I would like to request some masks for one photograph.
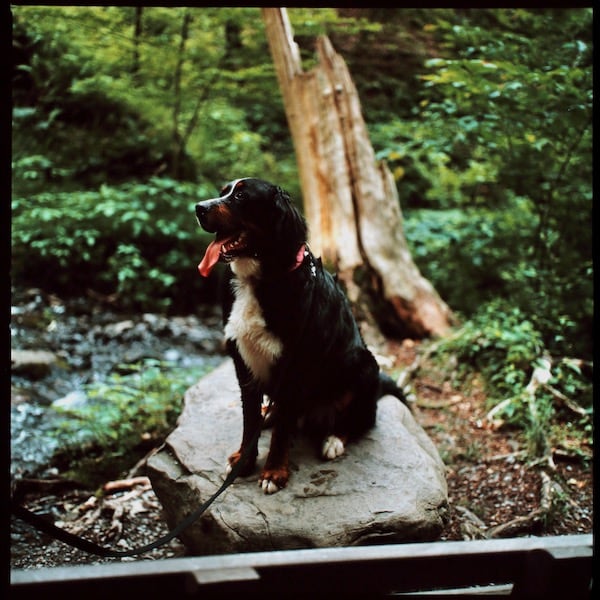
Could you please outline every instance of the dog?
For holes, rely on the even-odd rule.
[[[377,400],[388,392],[404,401],[403,393],[389,377],[381,372],[375,359],[364,343],[347,298],[335,279],[312,254],[307,244],[307,223],[293,204],[289,195],[277,186],[256,177],[233,180],[221,189],[220,196],[195,204],[197,222],[206,232],[216,234],[198,267],[200,274],[207,278],[217,263],[229,263],[223,301],[223,322],[227,350],[233,360],[241,391],[243,430],[240,448],[229,457],[227,468],[229,473],[245,451],[250,455],[240,474],[249,475],[255,469],[258,442],[255,434],[261,425],[263,395],[271,400],[269,419],[272,429],[269,452],[258,482],[265,493],[272,494],[285,487],[290,477],[289,454],[291,440],[298,423],[317,440],[323,459],[333,460],[343,454],[347,443],[359,438],[375,424]]]

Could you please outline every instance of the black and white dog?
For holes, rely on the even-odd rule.
[[[260,179],[246,178],[232,181],[223,188],[219,197],[198,203],[195,208],[197,219],[203,229],[217,235],[197,268],[205,278],[219,261],[230,263],[231,273],[223,303],[225,333],[227,348],[234,361],[241,392],[243,411],[243,435],[240,449],[228,458],[229,471],[249,445],[250,458],[242,473],[249,474],[255,466],[257,451],[255,432],[261,425],[261,405],[264,394],[270,398],[272,407],[270,418],[273,427],[269,452],[259,480],[265,493],[274,493],[286,485],[289,478],[289,452],[291,437],[299,421],[318,439],[321,455],[328,460],[343,454],[347,442],[357,438],[375,424],[377,399],[388,392],[404,400],[403,394],[390,378],[382,374],[375,359],[363,341],[346,297],[334,279],[307,248],[307,224],[293,205],[288,194],[278,187]]]

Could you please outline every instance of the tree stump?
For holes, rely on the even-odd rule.
[[[428,280],[424,278],[413,261],[404,235],[401,209],[394,179],[386,164],[376,160],[363,117],[357,91],[344,60],[336,53],[327,37],[317,38],[318,65],[307,72],[303,71],[299,53],[285,9],[265,7],[262,12],[295,149],[302,187],[304,208],[310,231],[310,246],[329,268],[336,270],[361,321],[365,319],[385,333],[405,337],[439,336],[445,334],[451,322],[451,312]]]

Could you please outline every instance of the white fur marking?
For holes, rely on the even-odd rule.
[[[272,365],[281,355],[283,349],[281,341],[274,335],[266,329],[266,325],[261,308],[253,292],[251,284],[247,280],[241,279],[234,284],[235,298],[229,318],[225,328],[225,335],[227,339],[234,340],[244,361],[255,377],[262,382],[268,382]]]
[[[340,456],[344,453],[345,449],[344,443],[341,439],[334,435],[329,435],[326,439],[323,444],[322,449],[322,453],[323,457],[329,460],[332,460]]]
[[[230,266],[233,273],[237,275],[238,279],[243,280],[260,276],[260,263],[256,258],[246,257],[241,258],[238,258],[233,261]]]
[[[279,487],[272,480],[268,479],[264,479],[259,482],[259,484],[264,492],[267,494],[271,494],[275,493],[279,491]]]

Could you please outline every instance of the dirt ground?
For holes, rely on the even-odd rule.
[[[526,442],[522,431],[503,427],[497,428],[485,419],[490,408],[480,382],[475,377],[468,392],[454,389],[445,377],[426,368],[420,368],[412,383],[417,400],[413,410],[416,419],[435,443],[447,467],[450,519],[441,537],[443,541],[527,535],[558,535],[591,533],[593,525],[593,478],[592,448],[586,448],[589,461],[556,449],[551,460],[533,461],[526,454]],[[413,364],[417,354],[417,346],[408,341],[394,350],[397,366]]]
[[[587,460],[558,451],[552,455],[552,460],[532,464],[526,454],[523,436],[519,431],[493,427],[485,421],[486,397],[477,381],[473,381],[468,392],[456,390],[440,374],[420,368],[410,382],[417,399],[413,407],[414,416],[435,443],[446,465],[449,500],[449,520],[440,540],[457,540],[535,535],[591,534],[593,525],[592,448]],[[84,490],[66,489],[62,482],[32,483],[29,492],[23,496],[26,506],[53,519],[56,524],[96,542],[120,549],[127,549],[147,544],[167,532],[160,505],[143,473],[121,484],[122,488],[97,497]],[[25,569],[82,564],[97,564],[108,561],[69,547],[12,518],[11,525],[11,569]],[[402,369],[414,364],[419,345],[406,341],[401,345],[393,345],[386,354],[396,357],[392,369]],[[127,560],[151,560],[185,555],[185,547],[175,539],[169,544],[146,555]]]

